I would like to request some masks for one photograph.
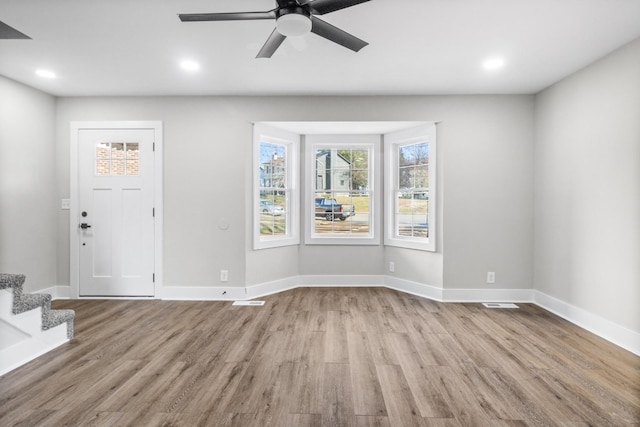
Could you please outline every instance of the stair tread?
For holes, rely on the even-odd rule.
[[[46,304],[51,301],[51,295],[47,294],[25,294],[17,295],[14,291],[13,314],[19,314],[40,307],[47,308]]]
[[[70,320],[73,320],[75,316],[75,312],[72,310],[51,310],[47,316],[43,316],[43,329],[48,329],[57,326]]]
[[[23,284],[25,280],[25,275],[21,274],[16,274],[0,273],[0,289],[19,288],[21,289]]]

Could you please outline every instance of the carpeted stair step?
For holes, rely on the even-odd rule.
[[[43,307],[43,314],[44,312],[44,308],[46,304],[50,304],[51,296],[47,294],[23,294],[18,296],[14,290],[14,300],[12,310],[13,314],[17,315],[37,308],[39,307]]]
[[[67,337],[72,340],[74,333],[74,322],[75,312],[72,310],[49,310],[46,316],[43,311],[42,329],[47,330],[67,322]]]
[[[22,286],[25,280],[25,276],[21,274],[10,274],[0,273],[0,289],[14,289],[15,294],[15,289],[19,289],[22,293]]]
[[[23,291],[23,285],[25,280],[25,276],[21,274],[10,274],[0,273],[0,289],[12,289],[14,298],[12,310],[13,314],[18,314],[41,307],[42,309],[42,330],[48,330],[66,322],[67,324],[67,338],[72,340],[74,332],[74,322],[75,312],[72,310],[55,310],[51,309],[51,303],[52,297],[48,294],[25,294]]]

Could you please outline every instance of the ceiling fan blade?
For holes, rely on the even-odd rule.
[[[0,21],[0,39],[30,39],[32,38],[5,23]]]
[[[286,38],[286,37],[278,32],[275,28],[259,52],[256,58],[270,58]]]
[[[276,9],[268,11],[260,12],[249,12],[227,13],[207,13],[185,14],[178,14],[179,18],[183,22],[218,21],[248,20],[276,19]]]
[[[311,17],[312,25],[311,32],[343,46],[356,52],[368,45],[368,43],[334,26],[312,15]]]
[[[360,4],[371,0],[314,0],[312,1],[308,1],[306,2],[310,7],[313,13],[321,15],[325,14]]]

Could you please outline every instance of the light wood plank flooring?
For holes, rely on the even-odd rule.
[[[203,302],[92,300],[55,301],[54,307],[76,309],[76,335],[73,341],[0,378],[0,426],[173,426],[522,426],[526,425],[617,426],[640,425],[640,358],[605,341],[533,305],[522,304],[520,309],[488,309],[478,304],[443,304],[383,288],[302,288],[267,297],[265,306],[233,307],[230,302]]]

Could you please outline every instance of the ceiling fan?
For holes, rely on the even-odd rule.
[[[5,23],[0,20],[0,39],[6,39],[4,40],[15,39],[32,39],[29,36],[19,31]]]
[[[179,14],[179,18],[183,22],[214,21],[255,20],[276,19],[276,27],[255,58],[270,58],[288,36],[300,36],[312,32],[356,52],[365,47],[368,43],[320,19],[315,15],[322,15],[363,3],[370,0],[276,0],[278,7],[267,11],[228,13],[213,13]]]

